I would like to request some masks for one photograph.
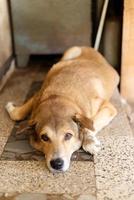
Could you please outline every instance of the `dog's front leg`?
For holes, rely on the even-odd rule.
[[[8,102],[6,106],[6,109],[9,115],[12,120],[17,121],[25,119],[27,116],[31,111],[33,106],[34,98],[33,96],[32,98],[27,101],[27,102],[20,106],[14,106],[12,102]]]
[[[104,102],[100,108],[99,112],[96,115],[93,119],[94,129],[96,130],[92,131],[87,129],[85,129],[83,140],[83,144],[82,146],[84,150],[92,154],[97,154],[99,152],[100,148],[100,143],[96,136],[98,132],[110,123],[115,116],[116,116],[117,112],[116,108],[109,102]]]
[[[84,132],[83,142],[82,146],[85,151],[91,153],[89,154],[95,155],[99,152],[101,148],[100,145],[100,141],[97,139],[96,134],[96,133],[91,131],[87,129],[85,129]]]

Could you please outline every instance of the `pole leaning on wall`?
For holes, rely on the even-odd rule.
[[[106,16],[108,6],[109,0],[105,0],[103,6],[102,12],[100,20],[98,29],[95,42],[94,47],[95,50],[98,50],[99,48],[102,35],[102,33],[103,29]]]

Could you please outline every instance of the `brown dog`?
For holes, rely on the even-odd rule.
[[[23,120],[31,112],[31,116],[29,122],[29,126],[35,126],[36,134],[31,140],[31,144],[37,149],[45,153],[48,168],[52,171],[65,171],[69,168],[71,155],[82,146],[84,150],[93,154],[97,153],[100,148],[100,144],[96,137],[96,133],[109,123],[115,116],[117,112],[114,106],[109,101],[113,93],[119,82],[119,77],[115,70],[114,70],[100,54],[93,49],[88,47],[73,47],[66,51],[61,60],[61,61],[54,65],[53,66],[47,75],[40,91],[29,100],[23,106],[16,107],[10,102],[5,106],[12,120]]]

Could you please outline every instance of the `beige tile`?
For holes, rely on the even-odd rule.
[[[95,173],[96,179],[97,195],[97,199],[100,200],[108,199],[113,200],[128,200],[130,196],[134,195],[134,141],[134,137],[124,136],[114,137],[110,136],[108,137],[103,137],[101,138],[102,144],[102,149],[99,154],[95,157]]]
[[[41,162],[37,161],[33,162],[27,161],[0,161],[0,192],[26,192],[24,191],[31,192],[43,192],[52,194],[56,193],[57,194],[65,193],[82,194],[88,194],[95,195],[95,186],[94,171],[94,167],[92,162],[72,162],[71,166],[69,171],[65,173],[53,174],[48,171],[45,166],[45,162]]]
[[[16,200],[47,200],[47,196],[44,194],[37,193],[35,194],[27,193],[23,193],[21,194],[16,196],[15,199]]]

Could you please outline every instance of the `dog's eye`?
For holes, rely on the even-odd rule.
[[[72,136],[72,134],[70,133],[66,133],[65,137],[63,138],[66,140],[70,140]]]
[[[47,142],[50,141],[49,136],[48,138],[47,134],[42,134],[41,137],[42,140]]]

